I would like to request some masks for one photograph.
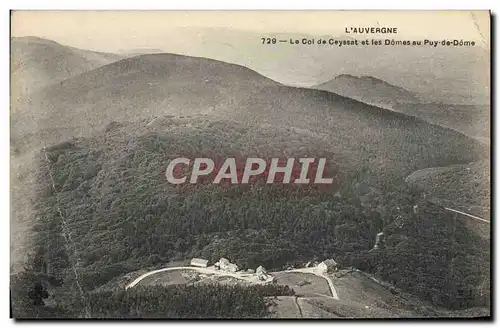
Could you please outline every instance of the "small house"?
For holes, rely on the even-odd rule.
[[[229,260],[225,258],[221,258],[218,262],[220,266],[224,266],[230,264],[230,261]]]
[[[197,258],[193,258],[190,263],[191,266],[201,267],[205,267],[205,269],[208,265],[208,260]]]
[[[260,266],[256,269],[256,273],[258,274],[260,273],[267,274],[267,270],[262,266]]]
[[[327,273],[337,271],[338,267],[338,265],[336,261],[332,259],[327,259],[319,264],[318,267],[317,267],[320,272]]]
[[[256,269],[256,272],[258,279],[264,281],[270,278],[269,274],[268,274],[266,269],[264,267],[260,266]]]
[[[236,272],[238,271],[238,267],[237,265],[233,263],[229,263],[225,268],[223,268],[224,271],[231,272]]]
[[[226,258],[222,258],[217,262],[215,263],[215,267],[221,270],[228,272],[236,272],[238,271],[238,267],[236,264],[232,263],[227,259]]]

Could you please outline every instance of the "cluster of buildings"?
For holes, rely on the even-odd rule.
[[[233,273],[238,272],[239,268],[236,264],[232,263],[226,258],[222,258],[214,264],[214,269]],[[274,281],[274,277],[271,276],[263,266],[259,266],[256,270],[249,269],[245,272],[246,274],[255,275],[258,280],[265,282],[270,282]],[[208,260],[197,258],[193,258],[191,261],[191,266],[206,268],[208,267]]]
[[[316,261],[311,261],[305,264],[305,268],[314,268],[314,270],[323,273],[329,273],[334,272],[338,270],[338,266],[337,262],[333,259],[328,259],[319,263]],[[222,258],[213,265],[216,270],[221,270],[227,272],[238,272],[239,268],[236,264],[232,263],[226,258]],[[251,269],[248,270],[247,273],[255,273],[260,281],[265,281],[272,280],[272,276],[268,274],[265,268],[260,265],[255,271]],[[198,258],[194,258],[190,261],[192,266],[201,267],[205,268],[208,267],[208,260]]]
[[[338,266],[337,262],[333,259],[328,259],[321,262],[315,261],[311,261],[306,263],[304,267],[307,268],[314,268],[316,272],[325,273],[329,273],[334,272],[338,270]]]
[[[236,264],[232,263],[227,259],[226,258],[222,258],[214,264],[215,269],[220,270],[222,270],[228,272],[237,272],[239,268]],[[193,258],[191,261],[190,265],[193,266],[205,268],[208,267],[208,260],[197,258]]]

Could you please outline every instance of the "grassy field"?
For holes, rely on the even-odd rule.
[[[277,272],[272,274],[275,278],[276,283],[284,285],[288,285],[289,287],[293,288],[297,295],[306,296],[311,296],[315,295],[320,294],[328,296],[332,296],[330,289],[326,280],[313,274],[306,273],[292,272]]]

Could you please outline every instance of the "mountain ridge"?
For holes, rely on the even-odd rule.
[[[55,41],[33,36],[26,36],[24,37],[12,37],[10,40],[11,54],[10,63],[11,63],[12,97],[14,99],[24,96],[40,88],[63,80],[81,73],[122,58],[121,56],[115,54],[86,50],[64,45]]]
[[[357,76],[349,74],[340,74],[334,78],[313,87],[317,89],[329,91],[373,105],[386,106],[391,107],[400,103],[417,103],[422,102],[416,94],[405,89],[390,83],[382,79],[369,75],[365,75]]]

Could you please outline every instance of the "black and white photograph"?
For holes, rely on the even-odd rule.
[[[391,11],[240,11],[10,10],[10,214],[10,311],[12,319],[270,319],[492,319],[491,196],[491,14],[489,10]]]

